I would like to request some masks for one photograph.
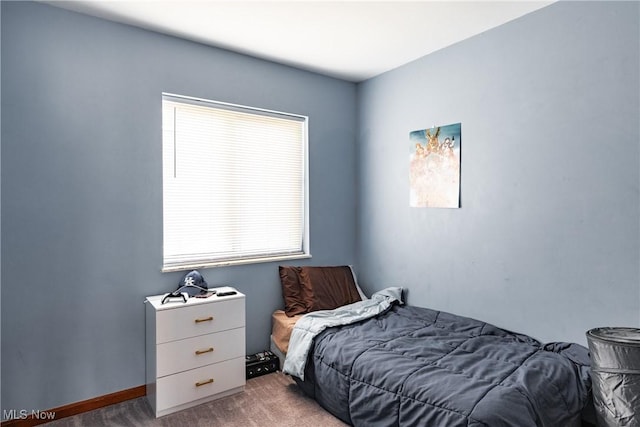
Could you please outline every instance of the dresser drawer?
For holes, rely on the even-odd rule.
[[[209,303],[157,311],[156,318],[156,343],[158,344],[180,339],[198,336],[220,331],[242,327],[245,323],[245,306],[243,297],[222,301],[218,301]]]
[[[220,393],[235,388],[245,386],[245,358],[243,357],[210,365],[157,379],[156,411],[160,412],[173,407]]]
[[[157,376],[162,377],[190,369],[245,356],[245,327],[215,333],[162,343],[157,346]]]

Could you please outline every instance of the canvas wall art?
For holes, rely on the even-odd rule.
[[[410,207],[460,208],[460,159],[461,137],[461,123],[458,123],[410,132]]]

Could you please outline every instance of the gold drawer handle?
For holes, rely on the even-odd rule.
[[[198,387],[208,384],[213,383],[214,381],[214,379],[212,378],[209,379],[204,381],[202,381],[195,383],[195,386]]]
[[[207,322],[208,321],[213,321],[213,316],[210,316],[206,318],[196,319],[195,318],[195,323]]]
[[[213,347],[211,347],[205,350],[196,350],[195,353],[196,355],[200,355],[215,351]]]

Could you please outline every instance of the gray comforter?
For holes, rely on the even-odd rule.
[[[314,338],[304,370],[305,380],[296,379],[300,386],[326,409],[345,422],[358,426],[498,427],[503,426],[519,427],[540,426],[566,427],[580,425],[580,415],[590,396],[589,359],[587,349],[577,344],[557,343],[543,345],[533,338],[504,330],[480,321],[430,309],[393,304],[381,314],[358,322],[325,329]]]
[[[366,299],[331,310],[325,310],[308,313],[296,322],[291,334],[289,348],[283,368],[283,372],[297,377],[302,380],[304,379],[304,370],[308,357],[308,353],[313,344],[313,339],[326,328],[350,324],[373,317],[388,310],[394,302],[402,303],[402,287],[389,287],[372,295],[370,299]]]

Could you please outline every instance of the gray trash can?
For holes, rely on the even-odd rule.
[[[596,412],[597,423],[599,427],[640,427],[640,329],[634,328],[596,328],[586,332],[590,354],[594,404]]]

